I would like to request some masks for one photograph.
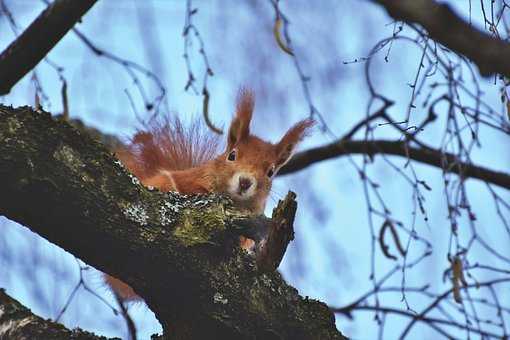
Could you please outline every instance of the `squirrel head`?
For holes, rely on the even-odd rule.
[[[126,146],[116,150],[116,154],[129,170],[141,180],[143,184],[153,186],[164,191],[174,190],[183,193],[194,193],[213,192],[226,194],[232,198],[237,206],[254,214],[262,214],[271,188],[272,181],[279,169],[289,161],[299,141],[303,139],[314,122],[310,119],[302,120],[289,129],[278,143],[272,144],[250,134],[250,124],[254,107],[254,98],[251,92],[245,90],[240,92],[237,102],[236,113],[230,125],[227,138],[227,147],[223,153],[215,157],[218,143],[216,136],[202,133],[198,124],[187,127],[183,126],[177,117],[158,119],[148,122],[143,130],[139,131]]]
[[[309,129],[315,122],[310,119],[302,120],[289,129],[278,143],[273,144],[265,141],[251,134],[249,129],[254,107],[254,98],[251,92],[244,90],[239,93],[237,102],[236,113],[229,127],[226,151],[215,159],[215,167],[218,175],[216,178],[214,191],[219,191],[229,195],[239,207],[244,208],[256,214],[262,214],[272,185],[272,181],[279,169],[289,161],[297,145],[306,135]]]

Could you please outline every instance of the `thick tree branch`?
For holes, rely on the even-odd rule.
[[[438,3],[432,0],[373,0],[382,5],[394,19],[404,21],[408,23],[417,23],[424,27],[428,32],[431,38],[452,50],[467,57],[477,65],[481,74],[487,76],[498,72],[510,78],[510,44],[492,36],[476,28],[463,20],[452,10],[448,4]]]
[[[0,289],[0,339],[36,339],[55,340],[59,339],[94,340],[106,340],[106,337],[98,336],[80,329],[68,330],[63,325],[43,319],[35,315],[27,308],[22,305],[17,301],[8,296],[3,289]]]
[[[276,271],[261,273],[254,259],[238,248],[238,236],[247,225],[268,219],[242,216],[232,207],[227,199],[216,196],[183,196],[173,193],[162,193],[145,188],[120,165],[102,145],[79,133],[65,122],[57,122],[46,113],[35,113],[29,108],[13,109],[0,105],[0,214],[20,223],[92,265],[121,279],[133,287],[145,300],[162,324],[166,337],[170,339],[343,339],[336,329],[333,315],[324,303],[300,297],[295,289],[287,285]],[[285,223],[286,218],[275,223]]]
[[[406,142],[402,141],[388,141],[384,140],[364,141],[342,140],[324,146],[310,149],[296,154],[279,173],[281,175],[287,174],[301,170],[306,167],[321,161],[351,154],[366,154],[370,155],[381,154],[397,155],[404,157],[408,157],[413,160],[441,168],[448,172],[456,173],[463,178],[474,178],[503,187],[510,190],[510,175],[460,161],[455,155],[448,153],[444,153],[439,150],[431,148],[420,148],[412,146],[406,146]]]
[[[0,96],[9,93],[10,89],[42,60],[46,55],[60,40],[81,18],[98,0],[55,0],[52,4],[47,7],[22,34],[5,49],[0,56]]]

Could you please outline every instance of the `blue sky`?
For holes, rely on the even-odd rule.
[[[370,235],[365,197],[359,176],[348,157],[316,164],[298,173],[274,180],[274,200],[269,201],[267,213],[289,189],[297,192],[299,204],[295,241],[289,248],[280,269],[289,282],[304,295],[323,300],[332,306],[344,306],[370,289]],[[208,79],[211,118],[219,125],[227,126],[234,108],[234,98],[240,86],[254,87],[257,99],[253,130],[257,135],[276,141],[292,123],[307,116],[309,111],[292,60],[277,47],[272,37],[273,11],[264,1],[254,7],[233,1],[195,1],[199,11],[193,18],[202,36],[214,76]],[[380,7],[369,2],[346,1],[323,1],[319,5],[301,1],[290,6],[282,0],[282,9],[292,21],[291,33],[295,50],[310,81],[311,97],[333,133],[327,134],[317,131],[303,143],[302,148],[325,144],[344,134],[365,114],[368,98],[363,63],[344,63],[367,55],[376,42],[392,34],[392,21]],[[101,48],[145,66],[159,76],[167,90],[165,107],[184,116],[201,114],[202,97],[184,89],[187,79],[182,32],[186,2],[157,0],[143,2],[102,0],[86,16],[79,28]],[[127,93],[132,97],[139,115],[144,116],[143,101],[125,69],[112,61],[94,56],[71,32],[49,53],[49,59],[64,68],[63,74],[68,82],[71,115],[106,132],[128,137],[138,126]],[[3,218],[0,222],[0,287],[41,315],[54,318],[58,313],[80,277],[74,257]],[[429,225],[418,215],[415,226],[418,234],[432,244],[434,254],[418,266],[407,271],[407,284],[413,287],[429,283],[434,291],[441,292],[451,287],[442,277],[447,261],[449,230],[441,170],[416,163],[414,168],[433,190],[424,192]],[[377,89],[397,102],[389,111],[396,121],[404,117],[411,93],[408,83],[413,81],[421,51],[406,42],[395,42],[386,64],[381,54],[373,62],[371,74]],[[78,326],[100,334],[121,336],[125,333],[123,321],[84,289],[80,290],[61,320],[69,327]],[[497,216],[489,193],[482,182],[467,180],[466,188],[477,217],[476,227],[479,233],[506,257],[510,257],[509,238]],[[389,203],[393,216],[409,227],[413,220],[412,188],[396,174],[381,157],[377,157],[367,172],[381,185],[380,193]],[[508,135],[482,128],[480,135],[483,148],[472,152],[472,161],[502,171],[509,170]],[[354,339],[373,339],[379,330],[371,313],[359,312],[352,321],[337,315],[338,328]],[[42,62],[36,70],[49,99],[43,103],[48,111],[60,113],[60,82],[57,74],[48,63]],[[45,6],[37,0],[5,1],[11,8],[20,27],[26,27]],[[15,105],[34,105],[34,87],[28,75],[0,102]],[[141,304],[131,308],[143,339],[160,329],[151,312]],[[486,101],[499,110],[499,86],[490,79],[481,81]],[[475,245],[470,254],[470,261],[509,267]],[[400,334],[405,319],[391,316],[388,321],[383,338],[393,339]],[[112,301],[97,273],[87,269],[84,273],[87,284]],[[424,140],[437,147],[444,130],[442,121],[423,132]],[[376,276],[381,277],[395,265],[377,250],[375,260]],[[195,42],[192,48],[192,65],[200,88],[204,66]],[[9,27],[0,17],[0,49],[4,48],[14,38]],[[403,308],[400,293],[380,295],[385,304]],[[437,333],[418,325],[411,334],[411,338],[429,338]],[[398,138],[391,128],[382,126],[374,130],[376,138]],[[408,300],[414,310],[422,309],[430,301],[408,294]],[[460,239],[465,241],[469,234],[469,224],[464,216],[460,221]],[[413,259],[424,251],[423,243],[412,243],[409,259]],[[428,112],[419,105],[411,117],[412,122],[419,122]],[[139,75],[149,94],[157,95],[155,84]],[[479,5],[473,2],[472,21],[481,24]],[[401,286],[402,274],[396,273],[388,286]],[[463,15],[468,16],[460,1],[450,1]],[[500,289],[501,302],[510,299],[508,290]],[[398,166],[403,167],[406,159],[390,158]],[[476,273],[478,281],[490,278],[488,274]],[[495,188],[506,200],[510,200],[508,192]],[[353,157],[351,161],[361,166],[361,157]],[[383,220],[375,218],[374,224],[378,228]],[[28,277],[36,283],[23,281]]]

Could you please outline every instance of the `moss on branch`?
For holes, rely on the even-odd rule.
[[[237,248],[237,237],[248,226],[264,228],[273,227],[276,220],[259,217],[243,216],[232,207],[229,200],[217,195],[204,195],[185,196],[174,193],[164,193],[141,186],[137,179],[129,174],[103,145],[80,133],[65,122],[53,120],[48,113],[38,113],[27,107],[15,109],[0,105],[0,186],[3,190],[0,196],[0,214],[20,223],[96,267],[127,282],[144,298],[163,326],[166,338],[175,339],[343,339],[341,333],[336,329],[333,315],[324,303],[301,297],[276,271],[260,272],[256,260]],[[292,198],[287,204],[294,204],[294,208],[282,210],[292,213],[292,218],[280,218],[277,225],[286,224],[291,227],[296,203]]]

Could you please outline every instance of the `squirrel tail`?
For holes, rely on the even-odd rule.
[[[220,139],[219,135],[214,134],[206,128],[198,117],[189,126],[185,126],[177,116],[168,117],[156,117],[147,123],[127,142],[125,146],[116,150],[116,155],[131,172],[140,179],[152,177],[161,169],[172,171],[189,169],[200,165],[212,159],[217,155],[220,144]]]

